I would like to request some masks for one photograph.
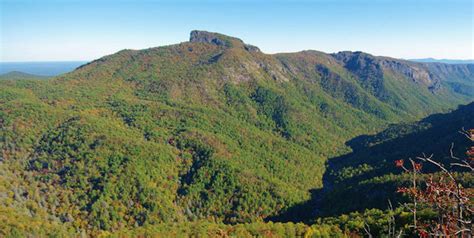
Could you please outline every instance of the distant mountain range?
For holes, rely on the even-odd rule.
[[[455,64],[474,64],[474,59],[468,60],[464,60],[446,59],[440,59],[428,58],[425,58],[421,59],[410,59],[410,61],[418,62],[433,63],[438,63]]]
[[[0,62],[0,74],[8,73],[13,71],[22,72],[35,75],[46,76],[55,76],[69,72],[82,65],[88,62],[83,61],[59,61],[55,62],[51,61],[51,62],[45,61],[47,62]]]
[[[12,71],[4,74],[0,74],[0,80],[12,80],[37,79],[46,79],[51,77],[31,74],[17,71]]]

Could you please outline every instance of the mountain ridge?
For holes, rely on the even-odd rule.
[[[194,66],[206,64],[217,63],[219,60],[224,61],[222,65],[225,70],[221,70],[221,79],[226,80],[246,81],[252,78],[265,76],[282,81],[287,81],[295,75],[289,75],[293,66],[285,67],[281,60],[282,56],[288,55],[293,57],[299,54],[305,54],[317,51],[306,51],[295,53],[289,53],[268,55],[260,52],[251,52],[246,50],[244,46],[245,44],[242,40],[216,33],[197,31],[193,31],[193,34],[201,34],[209,39],[202,39],[196,38],[194,42],[186,42],[169,46],[158,47],[136,51],[129,51],[125,50],[117,53],[116,56],[124,55],[128,55],[132,57],[143,57],[143,55],[148,55],[152,52],[166,51],[171,49],[178,50],[182,57],[188,57],[182,60],[183,61],[196,56],[193,52],[187,52],[194,46],[200,45],[208,50],[215,51],[209,57],[198,62],[193,62]],[[460,80],[458,76],[448,70],[456,66],[430,67],[426,67],[425,64],[413,63],[402,60],[397,60],[385,57],[376,57],[364,53],[364,60],[369,59],[376,62],[370,63],[366,66],[374,68],[367,68],[366,72],[355,76],[363,79],[357,83],[366,90],[370,90],[372,95],[386,101],[391,101],[392,106],[403,97],[411,97],[407,95],[400,95],[394,98],[387,98],[381,74],[385,73],[388,77],[407,78],[418,84],[423,84],[427,86],[428,91],[439,93],[450,94],[444,91],[455,91],[454,95],[469,98],[473,96],[469,89],[473,86],[469,78]],[[229,47],[225,45],[206,42],[205,41],[210,39],[220,39],[219,42],[229,41],[235,42],[235,47]],[[474,68],[459,66],[465,75],[472,77]],[[437,70],[437,74],[445,74],[444,77],[450,80],[443,80],[430,75],[430,70]],[[329,55],[324,53],[316,53],[321,59],[333,57],[338,54]],[[402,75],[390,73],[397,67],[403,67]],[[224,64],[233,64],[238,61],[241,64],[241,68],[229,67]],[[379,79],[368,82],[371,72]],[[92,62],[99,62],[104,61],[113,56],[108,56]],[[257,75],[248,75],[249,72],[259,73]],[[320,61],[317,65],[323,65],[326,63]],[[412,91],[411,94],[420,94],[416,91]],[[349,53],[352,55],[360,55],[360,53]],[[451,80],[452,75],[456,76],[455,80]],[[429,92],[426,92],[426,97],[430,97]],[[290,65],[296,63],[291,61]],[[346,51],[344,54],[349,55]],[[359,72],[351,72],[356,74]]]
[[[418,59],[407,59],[410,61],[420,62],[429,63],[438,63],[455,64],[474,64],[474,60],[472,59],[444,59],[426,58],[422,58]]]
[[[9,79],[13,80],[24,79],[44,79],[51,78],[48,76],[44,76],[32,74],[27,73],[19,71],[12,71],[2,74],[0,74],[0,80],[5,79],[3,80]]]

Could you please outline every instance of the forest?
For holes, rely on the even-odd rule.
[[[472,234],[473,176],[474,102],[474,64],[419,63],[356,52],[324,53],[316,51],[305,51],[294,53],[267,54],[237,38],[216,33],[193,31],[189,42],[141,50],[123,50],[88,63],[69,73],[46,79],[22,78],[18,75],[0,80],[0,237],[125,237],[129,236],[266,237],[406,237],[435,235]]]

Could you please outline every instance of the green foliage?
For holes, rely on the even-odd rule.
[[[299,223],[265,223],[261,222],[240,224],[231,226],[219,223],[199,222],[192,223],[172,224],[166,224],[154,226],[145,226],[140,228],[128,230],[120,230],[113,234],[103,234],[112,237],[133,236],[149,236],[172,237],[176,236],[197,237],[221,237],[225,236],[236,237],[312,237],[316,238],[331,237],[350,237],[341,231],[338,226],[332,225],[316,225],[310,226]]]
[[[252,96],[253,100],[257,103],[258,107],[258,111],[272,120],[275,124],[277,130],[281,133],[283,137],[287,138],[291,137],[291,133],[289,130],[289,120],[288,116],[289,110],[288,105],[283,97],[275,93],[268,89],[262,87],[258,87],[255,92]]]
[[[450,157],[451,146],[453,146],[452,152],[457,156],[463,158],[470,142],[459,132],[460,128],[474,128],[474,102],[449,113],[441,114],[435,114],[415,123],[408,123],[393,125],[380,133],[370,136],[360,136],[349,141],[348,145],[352,147],[353,152],[330,160],[327,175],[325,176],[326,182],[331,189],[324,192],[324,197],[321,205],[331,209],[322,209],[324,213],[330,215],[345,213],[351,211],[374,207],[384,210],[387,206],[387,199],[391,199],[394,204],[406,200],[394,191],[405,182],[411,178],[400,174],[401,171],[394,166],[394,160],[406,159],[426,155],[433,155],[436,160],[447,165],[454,162]],[[460,173],[467,188],[471,186],[474,179],[472,175]],[[436,172],[438,169],[428,164],[423,168],[423,172]]]
[[[340,184],[350,184],[349,189],[370,188],[371,182],[386,176],[387,170],[372,158],[366,160],[348,159],[351,163],[333,167],[325,174],[327,158],[341,156],[351,150],[344,143],[358,135],[377,132],[391,123],[410,120],[472,100],[466,93],[454,87],[438,94],[430,92],[426,85],[413,83],[405,74],[384,68],[378,60],[367,61],[359,72],[333,56],[317,52],[269,55],[251,49],[240,40],[219,35],[225,46],[202,42],[190,42],[138,51],[124,50],[89,63],[70,73],[46,80],[0,80],[0,202],[2,227],[0,235],[11,236],[88,234],[97,235],[120,230],[127,234],[214,234],[223,230],[230,234],[250,236],[277,234],[281,237],[307,235],[322,237],[337,234],[344,235],[337,226],[323,224],[312,226],[263,222],[283,214],[311,199],[313,191],[323,188],[323,175],[335,176]],[[397,128],[381,138],[363,142],[375,148],[398,136]],[[471,85],[470,81],[460,75],[445,74],[464,84]],[[335,189],[335,196],[352,197]],[[376,152],[387,161],[393,157]],[[424,123],[412,128],[425,128]],[[171,223],[176,228],[165,230]],[[23,226],[31,222],[31,230]]]

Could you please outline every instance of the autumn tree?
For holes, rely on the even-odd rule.
[[[398,188],[398,192],[407,195],[411,200],[411,204],[405,206],[413,213],[413,220],[412,229],[421,237],[472,237],[473,233],[473,200],[474,196],[473,189],[464,187],[459,178],[459,174],[454,171],[460,171],[470,173],[474,173],[474,145],[467,149],[465,158],[460,158],[454,155],[452,144],[450,152],[452,161],[448,166],[433,159],[433,155],[418,157],[414,160],[409,158],[409,164],[402,160],[395,161],[395,165],[411,175],[411,182],[410,186],[402,187]],[[420,221],[418,214],[419,207],[429,208],[436,212],[437,219]],[[432,165],[438,169],[440,173],[428,174],[422,174],[423,163]],[[467,131],[463,130],[460,132],[467,137],[471,142],[474,142],[474,128]]]

